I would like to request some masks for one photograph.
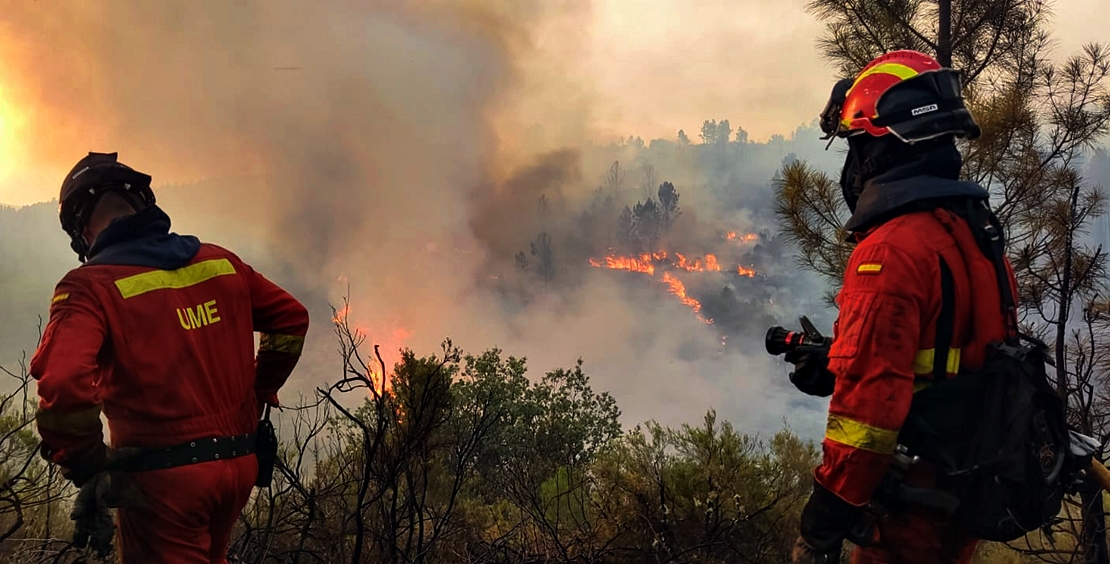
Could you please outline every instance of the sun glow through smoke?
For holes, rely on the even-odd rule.
[[[12,90],[9,85],[4,83],[5,72],[0,68],[0,185],[9,182],[15,171],[16,164],[22,161],[21,156],[23,149],[19,140],[24,131],[26,120],[25,113],[12,98]]]

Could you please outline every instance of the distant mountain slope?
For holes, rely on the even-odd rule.
[[[38,316],[45,316],[55,282],[69,269],[78,264],[75,256],[69,248],[69,241],[58,225],[56,204],[45,203],[22,208],[0,207],[0,364],[8,365],[17,359],[22,349],[30,353],[36,345]]]

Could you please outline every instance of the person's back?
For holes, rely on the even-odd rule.
[[[68,176],[61,193],[62,223],[84,265],[69,272],[58,284],[51,303],[50,320],[29,368],[38,382],[40,409],[38,419],[45,457],[61,466],[66,477],[91,490],[113,465],[141,495],[136,500],[144,506],[119,508],[121,561],[126,562],[224,562],[231,528],[246,502],[258,476],[254,436],[263,403],[276,405],[276,394],[296,365],[309,321],[304,306],[226,249],[169,232],[169,217],[154,204],[148,177],[115,162],[115,155],[89,153]],[[112,450],[103,446],[99,418],[101,408],[110,425]],[[257,359],[254,350],[254,331],[263,333]]]
[[[57,287],[52,308],[63,315],[83,305],[100,304],[111,352],[103,365],[103,410],[109,422],[113,447],[163,448],[206,436],[232,436],[255,432],[259,414],[255,389],[254,336],[256,310],[260,317],[287,295],[230,252],[215,245],[197,243],[194,253],[182,266],[164,269],[112,264],[88,264],[67,274]],[[87,360],[73,355],[49,355],[53,347],[75,348],[73,340],[56,341],[53,334],[59,330],[74,331],[74,339],[98,340],[97,327],[101,319],[86,319],[74,314],[65,329],[53,329],[45,337],[35,370],[61,373],[80,370]],[[261,331],[274,334],[295,334],[303,328],[304,313],[289,304],[286,311],[269,312],[268,319],[260,319]],[[150,207],[129,219],[144,219],[158,211]],[[48,380],[44,392],[50,393]]]

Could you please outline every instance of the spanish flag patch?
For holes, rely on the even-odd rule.
[[[882,263],[861,263],[857,268],[857,274],[879,274],[882,268]]]

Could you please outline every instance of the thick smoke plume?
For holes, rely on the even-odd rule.
[[[25,151],[40,156],[52,184],[84,151],[119,151],[124,161],[155,176],[161,202],[174,218],[175,228],[230,247],[303,296],[314,310],[310,350],[293,387],[306,392],[335,369],[328,303],[336,304],[350,286],[350,318],[395,361],[399,345],[429,354],[445,335],[471,351],[493,346],[527,357],[537,371],[570,365],[580,356],[596,387],[613,391],[631,424],[653,417],[666,423],[695,420],[710,406],[751,429],[777,428],[791,392],[778,381],[783,371],[761,352],[765,323],[798,313],[770,306],[809,288],[797,280],[777,290],[775,279],[722,275],[688,283],[691,293],[747,295],[747,311],[733,311],[731,329],[703,323],[655,281],[590,267],[587,259],[608,253],[613,234],[584,236],[580,221],[595,199],[609,197],[614,208],[598,225],[611,225],[623,207],[652,195],[661,181],[677,182],[683,214],[661,242],[684,253],[728,252],[725,228],[770,236],[768,166],[758,179],[728,177],[717,193],[694,188],[705,183],[696,170],[729,167],[719,162],[660,162],[656,181],[640,182],[641,168],[627,170],[625,180],[606,186],[603,176],[614,160],[630,160],[628,149],[594,150],[581,142],[590,132],[589,88],[567,72],[591,6],[584,2],[295,2],[289,1],[156,3],[120,0],[104,2],[18,3],[3,14],[5,72],[21,77],[18,93],[37,129]],[[543,232],[553,241],[559,278],[538,284],[513,262]],[[768,275],[788,276],[793,267],[787,259]],[[737,185],[756,181],[764,190],[741,194]],[[746,198],[753,202],[747,210],[720,205]],[[554,37],[561,43],[557,56],[542,47]],[[742,347],[722,345],[722,337],[749,341]],[[544,130],[525,127],[543,120]]]

